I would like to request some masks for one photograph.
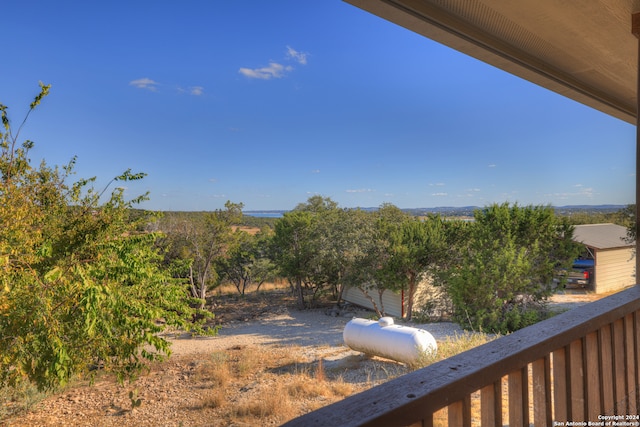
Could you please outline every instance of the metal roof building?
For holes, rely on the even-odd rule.
[[[613,224],[589,224],[576,226],[574,230],[574,241],[584,244],[594,260],[595,269],[595,275],[591,290],[597,293],[606,293],[616,291],[635,284],[635,265],[634,242],[629,242],[627,238],[627,228]]]
[[[608,249],[632,247],[634,243],[629,241],[627,237],[627,228],[614,224],[588,224],[575,226],[574,233],[574,241],[585,244],[587,246],[596,249]]]

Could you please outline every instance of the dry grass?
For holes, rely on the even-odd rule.
[[[228,362],[228,355],[224,352],[217,352],[212,355],[211,360],[205,361],[196,373],[195,378],[196,381],[211,382],[212,386],[222,388],[228,385],[232,381],[233,376],[230,370],[230,366]]]
[[[355,355],[342,346],[334,347],[326,345],[312,347],[276,346],[253,344],[238,344],[206,354],[196,353],[174,358],[153,368],[152,373],[139,379],[143,400],[141,408],[135,412],[126,410],[130,402],[125,392],[113,384],[102,383],[99,389],[79,389],[70,396],[51,399],[38,414],[29,420],[45,420],[38,425],[57,425],[51,419],[51,412],[56,420],[68,423],[80,420],[85,423],[75,425],[100,425],[103,420],[117,420],[114,415],[157,421],[179,417],[192,425],[205,425],[199,420],[216,420],[217,425],[276,425],[407,373],[412,369],[401,364],[378,358]],[[214,299],[217,319],[228,321],[246,321],[263,317],[267,313],[280,313],[277,309],[292,304],[288,292],[282,291],[288,284],[267,284],[265,289],[281,289],[273,292],[256,292],[240,297],[233,286],[229,295]],[[480,337],[470,334],[462,334],[455,338],[439,342],[439,354],[425,361],[424,365],[446,358],[488,341],[489,337]],[[84,412],[83,418],[76,417],[75,411]],[[1,410],[7,413],[11,408],[6,405]],[[18,425],[33,425],[38,423],[26,422]],[[89,424],[89,412],[95,424]],[[90,410],[85,402],[94,404]],[[105,407],[105,398],[111,403]]]
[[[354,370],[361,369],[366,377],[361,384],[345,381],[341,373],[326,369],[326,362],[321,358],[314,360],[296,359],[290,355],[298,353],[286,348],[278,348],[265,353],[248,346],[244,348],[228,350],[228,358],[218,358],[230,366],[226,369],[234,375],[229,385],[241,389],[252,388],[234,401],[225,402],[218,408],[224,412],[224,417],[232,423],[273,422],[280,423],[306,412],[311,411],[405,373],[411,369],[401,365],[353,356],[346,358],[342,369]],[[438,354],[424,361],[424,366],[449,357],[490,341],[495,338],[487,335],[464,333],[457,336],[440,342]],[[479,408],[474,407],[474,411],[479,412]]]
[[[225,398],[224,389],[216,388],[207,392],[203,394],[202,398],[201,403],[198,409],[205,409],[209,408],[214,409],[219,408],[223,406],[225,402]]]
[[[259,290],[256,289],[258,285],[251,285],[247,291],[252,293],[256,292],[267,293],[276,290],[289,290],[289,284],[284,280],[280,280],[275,282],[268,282],[261,284]],[[209,293],[212,296],[216,297],[224,295],[239,295],[237,288],[231,283],[223,283],[218,286]]]
[[[323,359],[309,360],[293,355],[301,353],[290,347],[274,347],[234,346],[224,351],[220,351],[211,355],[210,359],[200,363],[194,375],[194,379],[205,384],[206,390],[194,407],[198,409],[214,409],[217,416],[231,424],[240,423],[281,423],[302,414],[329,404],[363,389],[357,385],[345,382],[340,375],[332,379],[325,371]]]
[[[200,419],[215,419],[219,425],[279,425],[295,417],[322,407],[406,373],[411,369],[395,362],[378,358],[352,354],[344,347],[319,346],[311,352],[306,349],[293,346],[235,345],[224,350],[220,350],[207,354],[197,354],[155,367],[150,374],[141,378],[142,383],[137,385],[144,393],[142,406],[135,414],[151,410],[151,405],[157,402],[161,407],[173,402],[175,394],[170,392],[179,389],[190,414],[199,414]],[[439,342],[440,358],[445,358],[484,342],[471,335],[464,334],[455,339]],[[113,390],[106,394],[112,402],[109,407],[131,416],[125,391],[113,386]],[[88,396],[89,391],[80,388],[70,396],[57,400],[66,405],[77,396]],[[59,420],[67,420],[68,412],[61,412]],[[100,407],[104,406],[104,396],[96,399]],[[102,413],[93,420],[106,420]],[[107,385],[101,380],[101,389]],[[94,389],[99,397],[101,392]],[[90,411],[84,407],[81,411]]]
[[[251,418],[265,421],[263,420],[276,417],[280,419],[290,419],[296,416],[295,404],[289,399],[284,398],[286,395],[280,384],[276,386],[261,390],[257,397],[244,400],[231,408],[230,415],[235,418],[235,422],[244,421],[250,421]]]
[[[425,354],[414,366],[410,368],[417,369],[422,368],[434,363],[451,357],[496,339],[499,336],[480,333],[471,333],[466,331],[460,334],[457,334],[453,337],[449,337],[438,343],[438,350],[436,354],[429,353]]]
[[[0,421],[9,416],[18,413],[29,410],[48,395],[47,393],[38,391],[36,387],[27,381],[20,383],[13,388],[7,386],[3,387],[0,387]]]
[[[324,368],[323,360],[321,358],[318,362],[315,373],[315,377],[316,381],[321,382],[325,381],[326,379]]]
[[[304,413],[309,412],[405,373],[411,369],[401,365],[353,356],[346,357],[340,368],[352,371],[360,368],[366,377],[361,383],[345,381],[341,373],[327,368],[324,359],[310,360],[293,356],[301,353],[291,348],[283,347],[261,348],[247,346],[232,348],[212,355],[211,360],[201,365],[198,375],[218,385],[222,389],[203,394],[199,407],[216,408],[216,414],[231,424],[281,423]],[[439,343],[439,354],[424,361],[424,366],[449,357],[491,340],[491,336],[465,333]],[[330,354],[332,349],[324,349]]]

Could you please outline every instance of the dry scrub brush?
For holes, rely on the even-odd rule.
[[[263,423],[281,423],[307,412],[314,410],[366,388],[355,384],[345,382],[340,375],[327,375],[322,359],[310,360],[302,356],[297,356],[302,352],[292,347],[274,347],[234,346],[227,350],[213,353],[207,361],[200,364],[194,379],[202,383],[205,388],[196,407],[214,409],[217,417],[231,423],[255,423],[259,420]]]
[[[235,346],[223,351],[213,353],[208,360],[200,365],[195,377],[206,385],[198,406],[203,409],[208,408],[215,410],[216,417],[230,423],[281,423],[334,402],[408,372],[449,357],[491,340],[493,336],[465,333],[439,342],[439,354],[426,357],[418,366],[410,367],[374,357],[354,356],[345,347],[323,348],[312,356],[296,347]],[[322,353],[340,357],[344,351],[340,366],[330,365],[321,357]]]

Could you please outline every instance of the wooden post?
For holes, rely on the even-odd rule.
[[[640,96],[638,96],[640,93],[640,43],[638,43],[637,68],[637,77],[636,100],[637,109],[636,110],[636,192],[635,201],[636,211],[635,236],[636,234],[635,250],[636,254],[635,258],[636,262],[636,284],[640,283],[639,277],[640,271],[640,166]],[[638,38],[640,38],[640,12],[632,13],[632,33]]]

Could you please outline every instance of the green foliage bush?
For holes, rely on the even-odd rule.
[[[16,385],[25,380],[33,382],[40,390],[56,388],[78,374],[86,373],[98,366],[116,373],[121,379],[131,378],[144,367],[146,361],[161,359],[170,353],[169,343],[157,334],[163,330],[163,323],[204,333],[202,325],[190,322],[198,312],[191,308],[186,283],[171,279],[160,267],[160,258],[152,246],[158,234],[141,232],[143,222],[149,221],[149,215],[137,212],[134,219],[130,218],[131,208],[147,196],[125,201],[123,187],[118,187],[106,195],[91,188],[94,178],[68,183],[76,160],[61,168],[48,166],[45,162],[34,168],[28,156],[33,144],[30,140],[18,147],[17,142],[24,121],[14,135],[5,105],[0,105],[3,128],[0,139],[0,387]],[[141,179],[144,175],[126,171],[111,182],[123,182]],[[30,107],[28,116],[48,93],[50,87],[41,84],[41,91]]]
[[[446,288],[452,300],[455,320],[463,326],[478,331],[506,333],[539,322],[546,298],[554,292],[553,276],[557,268],[568,267],[578,252],[579,246],[572,241],[573,228],[566,219],[557,217],[551,207],[535,206],[522,207],[515,205],[491,205],[483,210],[476,211],[475,222],[465,229],[466,236],[451,252],[452,257],[439,276],[439,280]]]

